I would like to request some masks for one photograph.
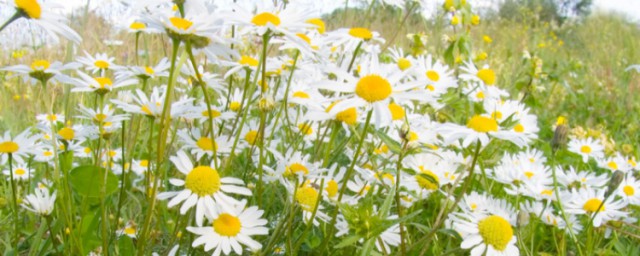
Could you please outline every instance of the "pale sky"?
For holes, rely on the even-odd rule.
[[[601,11],[613,11],[625,14],[636,21],[640,21],[640,0],[594,0],[594,9],[596,12]],[[344,1],[328,0],[291,0],[292,3],[310,7],[317,10],[321,13],[329,12],[336,8],[340,7],[344,5]],[[65,0],[63,1],[57,1],[71,8],[86,4],[87,0]],[[502,0],[470,0],[476,6],[487,6]],[[422,0],[430,5],[435,6],[441,4],[444,0]],[[269,3],[273,0],[240,0],[238,2],[249,3],[262,2]],[[107,1],[113,1],[111,0],[91,0],[92,5]],[[233,2],[230,0],[218,0],[214,2]],[[352,3],[357,1],[351,1]]]

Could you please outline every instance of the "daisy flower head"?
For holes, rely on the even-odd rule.
[[[38,137],[34,135],[32,135],[28,128],[26,130],[14,137],[12,137],[9,131],[6,131],[3,136],[0,136],[0,163],[6,164],[9,153],[18,164],[23,162],[22,158],[29,155],[36,144]]]
[[[76,44],[80,44],[82,38],[72,29],[67,25],[68,21],[63,15],[59,14],[55,11],[63,8],[62,5],[57,4],[40,0],[14,0],[16,11],[15,15],[6,23],[9,23],[19,18],[23,17],[27,19],[30,24],[33,24],[44,29],[48,36],[56,42],[58,41],[58,35],[62,36]]]
[[[632,174],[627,174],[625,178],[618,188],[617,193],[622,199],[625,202],[632,205],[640,205],[640,180],[637,180]]]
[[[243,255],[243,245],[252,251],[260,250],[263,246],[251,237],[254,235],[268,235],[268,228],[264,226],[269,222],[262,218],[264,211],[255,206],[246,207],[246,201],[242,200],[232,207],[225,209],[218,207],[208,219],[212,222],[210,226],[187,227],[188,231],[195,234],[198,237],[193,241],[192,246],[197,247],[204,244],[204,251],[214,250],[213,255],[218,255],[222,254],[227,255],[234,253],[238,255]]]
[[[334,47],[342,47],[345,54],[354,52],[358,47],[364,49],[368,49],[372,46],[376,44],[383,44],[385,41],[378,32],[372,31],[370,29],[362,27],[354,27],[352,28],[345,28],[337,29],[333,31],[327,33],[326,41],[329,42],[329,46]]]
[[[519,255],[519,250],[515,243],[518,240],[514,234],[514,227],[516,224],[516,215],[513,208],[503,200],[489,198],[486,208],[486,212],[482,214],[471,214],[463,212],[457,212],[450,215],[452,222],[453,229],[457,231],[463,238],[461,245],[461,249],[471,249],[470,255],[475,256],[486,255],[490,256],[499,255]]]
[[[454,123],[446,123],[441,125],[436,129],[444,139],[444,144],[449,145],[463,138],[462,145],[463,147],[467,147],[471,144],[477,141],[481,145],[487,145],[490,141],[490,136],[510,141],[520,147],[524,146],[527,144],[524,138],[512,131],[504,130],[495,118],[487,115],[473,115],[468,121],[466,126],[462,126]]]
[[[33,61],[29,66],[23,64],[1,68],[0,70],[17,73],[23,75],[23,80],[31,84],[42,83],[43,85],[50,81],[55,84],[58,83],[72,83],[73,79],[62,72],[66,70],[77,69],[80,65],[76,63],[61,64],[58,60],[52,63],[44,59],[38,59]]]
[[[18,164],[18,165],[11,167],[13,168],[12,172],[11,170],[5,170],[4,169],[3,174],[10,178],[12,176],[14,180],[19,181],[24,181],[28,180],[34,176],[34,170],[30,168],[25,164]]]
[[[313,25],[304,21],[316,17],[311,9],[300,9],[289,6],[283,8],[279,6],[271,6],[267,7],[261,6],[256,6],[255,13],[251,12],[239,5],[233,5],[234,12],[229,14],[228,20],[230,24],[241,25],[240,35],[254,33],[261,36],[270,31],[276,34],[281,34],[296,41],[305,42],[295,35],[296,33],[303,32],[305,29],[313,27]]]
[[[382,67],[378,61],[377,56],[373,56],[360,65],[361,68],[358,77],[339,69],[329,69],[339,78],[336,80],[330,80],[319,82],[316,86],[326,90],[344,93],[346,94],[345,98],[332,107],[330,113],[338,113],[351,108],[358,108],[363,107],[368,110],[372,111],[373,123],[376,128],[385,127],[391,124],[393,120],[389,104],[391,100],[413,99],[417,100],[414,95],[406,92],[418,86],[420,83],[412,82],[402,82],[401,80],[406,76],[406,72],[395,72],[391,69],[386,69]]]
[[[590,137],[582,139],[575,138],[570,140],[568,144],[568,150],[581,156],[584,163],[589,162],[589,158],[593,158],[598,159],[604,157],[604,147],[602,143],[599,139],[594,139]]]
[[[607,169],[611,171],[612,172],[619,170],[626,173],[630,171],[633,168],[628,159],[618,152],[616,152],[616,153],[608,157],[597,159],[596,160],[601,168]]]
[[[404,53],[403,49],[396,46],[393,47],[389,49],[389,54],[392,60],[400,71],[404,71],[412,67],[416,61],[412,56],[406,56]]]
[[[172,207],[181,203],[180,213],[183,215],[194,206],[196,206],[196,224],[202,226],[204,216],[211,218],[216,213],[215,206],[219,205],[227,207],[239,203],[236,199],[227,195],[227,193],[249,196],[253,193],[247,188],[243,187],[244,183],[242,180],[231,177],[221,177],[218,172],[210,166],[202,165],[194,167],[191,158],[183,151],[178,151],[177,155],[170,157],[171,162],[175,165],[179,172],[187,176],[183,179],[170,178],[169,182],[174,186],[179,187],[185,187],[181,190],[158,193],[158,200],[172,199],[168,203],[168,207]]]
[[[587,188],[585,189],[567,191],[562,197],[562,202],[567,213],[576,214],[586,214],[592,221],[594,227],[599,227],[609,221],[622,219],[629,214],[620,209],[624,208],[627,204],[622,201],[610,198],[605,198],[605,189],[595,189]]]
[[[50,214],[53,210],[56,198],[56,192],[50,193],[48,188],[45,187],[41,188],[36,188],[33,194],[27,195],[23,203],[22,202],[22,207],[30,211],[40,215],[46,216]]]
[[[78,74],[80,77],[80,79],[76,79],[75,83],[75,87],[70,91],[75,92],[94,92],[100,95],[103,95],[110,92],[114,89],[131,85],[136,84],[138,81],[134,79],[129,79],[112,81],[110,77],[93,77],[86,74],[78,70]]]
[[[277,162],[275,169],[265,166],[266,173],[265,174],[265,180],[272,181],[279,180],[284,186],[288,179],[297,179],[301,181],[308,179],[315,179],[321,177],[325,169],[321,168],[319,163],[310,161],[310,156],[298,151],[291,149],[283,154],[275,150],[270,149]]]
[[[114,63],[115,57],[110,57],[105,53],[98,53],[94,56],[90,55],[89,53],[85,51],[85,57],[78,57],[77,62],[85,66],[85,69],[92,72],[92,74],[98,73],[99,71],[101,75],[104,75],[105,71],[110,70],[118,70],[122,68]]]
[[[137,229],[135,223],[131,222],[128,222],[126,226],[116,232],[118,236],[126,235],[127,236],[131,238],[136,238],[137,236]]]
[[[212,141],[211,136],[207,134],[202,134],[200,130],[201,129],[193,128],[189,130],[185,129],[179,130],[177,134],[180,139],[184,145],[181,149],[188,151],[198,159],[200,159],[206,155],[212,157],[215,155],[214,152],[218,154],[225,154],[230,152],[231,145],[227,145],[229,144],[226,137],[216,136],[214,141]]]
[[[59,114],[53,113],[51,114],[40,114],[36,115],[36,120],[40,123],[38,124],[46,125],[50,125],[50,123],[51,123],[55,124],[64,122],[65,118],[64,114]]]
[[[164,58],[159,61],[159,63],[154,66],[134,66],[120,69],[116,74],[116,79],[122,79],[132,77],[136,77],[143,80],[148,79],[152,79],[162,77],[169,77],[169,72],[170,64],[168,58]]]
[[[564,185],[567,189],[578,189],[589,188],[594,189],[601,188],[607,184],[608,180],[607,175],[603,173],[599,175],[594,172],[586,171],[577,171],[572,165],[567,169],[561,169],[560,167],[556,170],[558,177],[557,177],[560,184]]]
[[[425,86],[424,88],[433,98],[438,98],[450,88],[453,88],[457,86],[457,81],[451,69],[445,64],[429,55],[418,57],[416,67],[413,71],[415,77],[423,82]]]

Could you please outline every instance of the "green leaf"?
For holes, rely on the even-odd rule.
[[[118,179],[116,175],[110,172],[107,172],[106,182],[105,195],[101,195],[103,189],[103,185],[106,169],[94,166],[80,166],[71,170],[69,180],[74,191],[83,196],[94,197],[106,196],[115,192],[118,188]]]
[[[118,243],[119,251],[120,255],[133,255],[135,254],[133,242],[131,238],[125,235],[123,235],[119,238]]]
[[[400,153],[401,149],[401,148],[400,144],[390,137],[384,132],[380,130],[378,130],[377,129],[376,134],[391,151],[397,154]]]
[[[333,248],[335,248],[337,249],[349,246],[353,244],[358,241],[361,237],[357,235],[352,235],[344,239],[342,239],[342,241]]]

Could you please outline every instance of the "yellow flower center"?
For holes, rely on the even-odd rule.
[[[229,109],[235,112],[238,112],[239,111],[241,107],[241,103],[240,103],[236,101],[229,103]]]
[[[489,132],[493,132],[498,131],[498,125],[495,119],[478,115],[476,115],[471,118],[467,124],[467,127],[472,129],[478,132],[482,132],[484,133]]]
[[[73,140],[75,136],[75,134],[74,130],[68,127],[64,127],[58,131],[58,135],[62,137],[64,139],[68,141],[71,140]]]
[[[504,251],[511,240],[513,236],[513,229],[509,222],[503,218],[496,215],[492,215],[478,222],[478,227],[479,233],[483,239],[486,244],[491,245],[498,251]]]
[[[310,24],[314,25],[317,27],[317,31],[321,34],[325,33],[326,29],[325,23],[320,19],[318,18],[311,18],[313,19],[308,19],[306,22]]]
[[[307,169],[305,165],[298,163],[293,163],[285,168],[285,172],[284,175],[287,176],[291,176],[297,173],[301,173],[305,175],[307,175],[309,172],[308,167]]]
[[[408,59],[404,58],[399,58],[397,62],[397,65],[399,69],[403,71],[411,67],[412,64],[411,63]]]
[[[43,151],[43,155],[46,157],[48,157],[53,156],[53,152],[49,151],[45,151],[44,153]]]
[[[630,186],[631,185],[627,185],[623,187],[623,192],[628,196],[633,196],[635,194],[635,190],[634,187]]]
[[[109,63],[103,60],[98,60],[94,62],[94,65],[99,68],[102,69],[108,69],[109,67]]]
[[[581,147],[580,150],[583,153],[587,154],[591,153],[592,150],[590,146],[586,145],[585,145]]]
[[[40,4],[35,0],[15,0],[15,4],[17,8],[21,10],[25,13],[27,14],[28,18],[35,19],[39,19],[41,16],[41,12],[42,12]]]
[[[376,75],[368,75],[361,78],[358,82],[356,86],[355,93],[361,98],[371,103],[383,100],[389,97],[392,92],[392,88],[390,83],[384,78],[380,76]]]
[[[514,129],[515,132],[520,133],[524,132],[525,130],[523,125],[519,123],[515,125],[513,129]]]
[[[112,86],[113,83],[112,83],[111,79],[110,79],[106,77],[96,77],[98,78],[94,78],[96,82],[98,82],[99,85],[101,89],[104,89],[106,85],[107,86]]]
[[[21,168],[17,168],[19,169],[16,169],[14,173],[19,176],[22,176],[26,174],[26,170]]]
[[[304,123],[300,123],[302,124],[298,124],[298,128],[302,134],[306,135],[310,135],[313,134],[313,130],[310,124]]]
[[[301,91],[297,91],[293,93],[293,97],[299,98],[303,98],[308,99],[311,97],[305,92]]]
[[[480,99],[484,99],[485,97],[484,93],[481,91],[480,91],[476,94],[476,98]]]
[[[214,151],[215,148],[217,151],[217,143],[212,142],[212,141],[210,138],[206,137],[201,137],[201,138],[197,140],[196,144],[200,149],[208,151]]]
[[[606,165],[610,168],[614,170],[617,170],[618,168],[618,166],[616,162],[612,161],[611,161]]]
[[[140,22],[135,22],[131,23],[131,24],[129,28],[134,30],[138,30],[145,29],[146,27],[146,25],[144,23]]]
[[[8,141],[0,143],[0,153],[10,153],[8,154],[14,153],[19,150],[19,145],[16,143],[11,141]]]
[[[587,212],[589,212],[589,213],[598,211],[598,212],[604,211],[605,209],[604,205],[603,204],[601,208],[600,205],[602,204],[602,201],[600,199],[596,198],[592,198],[586,201],[582,208]],[[598,210],[599,206],[600,208],[599,210]]]
[[[525,173],[524,171],[524,175],[529,179],[531,179],[534,175],[534,173],[530,171],[526,171]]]
[[[57,119],[57,115],[53,114],[49,114],[48,116],[47,114],[47,120],[52,121],[56,121]]]
[[[276,26],[280,25],[281,22],[279,17],[271,13],[267,12],[263,12],[254,16],[251,21],[251,22],[257,26],[264,26],[268,24],[266,23],[270,23]]]
[[[551,196],[553,193],[553,191],[548,189],[544,189],[543,191],[542,189],[541,195]]]
[[[153,68],[149,66],[145,66],[145,72],[150,75],[153,75],[155,72]]]
[[[141,111],[142,111],[146,114],[150,116],[154,115],[153,114],[149,107],[147,106],[149,105],[142,105],[141,107]]]
[[[387,145],[386,144],[382,144],[380,147],[375,149],[374,152],[376,154],[385,154],[389,152],[389,149]]]
[[[32,70],[45,70],[49,68],[50,67],[50,63],[46,60],[36,60],[32,62],[31,67]]]
[[[212,195],[217,192],[220,188],[221,184],[220,177],[217,171],[212,168],[208,166],[198,166],[193,169],[187,176],[185,180],[185,187],[200,196]]]
[[[495,84],[496,76],[493,70],[489,69],[481,69],[476,73],[477,77],[483,81],[486,85],[493,85]]]
[[[245,65],[253,67],[257,67],[259,63],[260,62],[256,59],[249,56],[243,55],[242,55],[240,60],[238,64]]]
[[[491,114],[491,118],[496,119],[502,119],[503,114],[499,111],[496,111]]]
[[[95,120],[99,122],[103,122],[107,117],[107,115],[100,113],[99,113],[95,115],[94,118]]]
[[[426,74],[427,78],[434,82],[438,82],[440,78],[439,74],[435,71],[434,70],[430,70],[426,72]]]
[[[169,19],[172,25],[177,28],[184,31],[188,30],[193,24],[194,23],[186,19],[178,17],[172,17]]]
[[[354,107],[346,109],[340,112],[336,115],[336,120],[343,122],[350,125],[355,125],[357,121],[357,111],[355,107]]]
[[[296,36],[297,36],[303,40],[308,44],[311,45],[311,39],[306,35],[302,33],[297,33]]]
[[[301,206],[304,210],[308,211],[312,211],[314,208],[317,201],[319,197],[319,194],[317,190],[310,186],[302,186],[304,187],[299,187],[297,191],[295,196],[296,200]]]
[[[337,195],[338,191],[338,184],[335,180],[331,180],[327,182],[327,185],[325,189],[326,190],[329,197],[333,197]]]
[[[405,116],[405,112],[403,108],[399,105],[394,103],[390,103],[388,107],[390,111],[392,116],[392,120],[400,120],[404,118]]]
[[[434,190],[438,189],[439,185],[439,177],[429,170],[422,170],[422,166],[421,168],[420,166],[421,172],[415,176],[415,178],[419,186],[424,189],[429,190]]]
[[[140,162],[140,166],[143,167],[148,167],[149,165],[149,161],[147,160],[141,160]]]
[[[202,112],[202,115],[203,117],[214,118],[218,117],[222,114],[218,111],[213,109],[210,111],[206,110]]]
[[[132,227],[128,226],[130,227],[126,227],[123,232],[124,233],[127,235],[128,235],[132,236],[136,234],[136,229]]]
[[[227,213],[224,213],[219,215],[217,219],[213,223],[213,227],[215,232],[222,236],[234,237],[241,231],[242,225],[240,219]]]
[[[245,139],[249,144],[254,145],[256,141],[258,135],[258,131],[254,130],[250,130],[252,131],[247,132],[246,136],[245,134]]]
[[[368,40],[372,38],[373,36],[372,32],[369,29],[358,27],[354,28],[351,28],[348,33],[352,36],[358,38],[365,40]]]

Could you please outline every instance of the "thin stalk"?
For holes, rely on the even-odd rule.
[[[13,158],[12,153],[8,153],[8,161],[10,176],[12,195],[13,210],[14,228],[14,240],[16,252],[18,249],[18,240],[19,236],[18,233],[19,227],[18,212],[17,197],[16,186],[14,177],[13,172]]]
[[[403,144],[402,149],[399,154],[398,160],[396,166],[397,171],[396,175],[395,194],[395,198],[398,215],[398,217],[400,220],[403,216],[401,201],[400,196],[400,181],[402,165],[402,162],[405,156],[406,151],[408,142],[408,139],[403,139]],[[404,223],[400,221],[399,225],[400,231],[400,249],[401,255],[406,255],[406,250],[404,228]]]
[[[170,72],[162,115],[160,121],[157,152],[157,159],[156,167],[159,173],[161,166],[161,161],[164,154],[164,148],[166,141],[166,135],[168,132],[168,127],[170,124],[170,119],[168,116],[171,99],[171,94],[173,91],[176,70],[176,62],[178,50],[180,45],[180,41],[174,39],[172,52]],[[153,214],[155,207],[156,200],[155,199],[155,195],[157,188],[157,179],[159,175],[154,175],[151,194],[148,196],[149,204],[143,225],[143,228],[140,237],[138,247],[138,255],[141,256],[145,254],[145,248]]]
[[[439,213],[434,224],[431,229],[429,233],[420,240],[413,245],[422,245],[423,247],[420,253],[421,256],[425,254],[429,246],[427,246],[437,231],[440,226],[444,223],[444,218],[443,216],[447,215],[450,209],[447,203]],[[451,207],[455,207],[463,197],[473,180],[473,176],[479,155],[480,155],[481,144],[478,140],[476,143],[476,147],[471,166],[469,170],[469,174],[462,186],[463,186],[461,190],[457,196],[456,194],[455,200]]]
[[[21,11],[16,11],[13,16],[8,19],[0,28],[0,32],[6,28],[7,26],[16,20],[22,17],[23,15]]]
[[[366,119],[361,136],[360,140],[357,146],[354,157],[342,180],[341,188],[336,202],[340,203],[345,192],[347,187],[347,181],[349,181],[352,175],[357,161],[361,153],[361,149],[364,143],[367,134],[367,130],[369,126],[372,116],[373,110],[369,110]],[[324,252],[325,248],[328,244],[328,240],[333,236],[336,220],[339,209],[337,204],[333,212],[331,221],[329,225],[329,229],[320,248],[320,255]]]

